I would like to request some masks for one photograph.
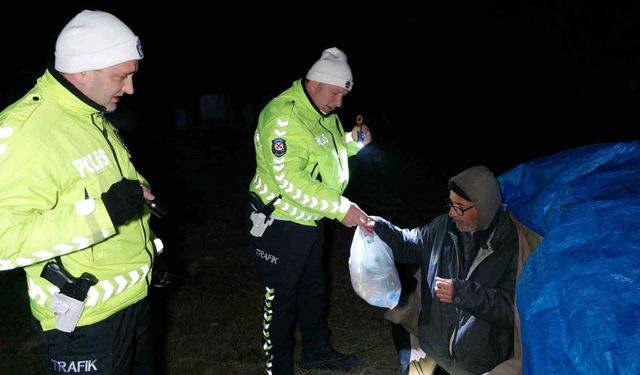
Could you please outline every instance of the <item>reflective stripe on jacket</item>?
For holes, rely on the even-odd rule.
[[[121,141],[115,128],[102,116],[102,112],[91,105],[59,73],[47,71],[30,92],[0,113],[0,227],[0,270],[23,267],[26,272],[32,313],[45,331],[55,327],[55,319],[50,307],[51,295],[58,289],[40,276],[43,267],[50,259],[60,256],[65,269],[76,278],[86,271],[97,277],[100,282],[89,289],[85,309],[77,325],[88,325],[102,320],[146,296],[154,252],[151,240],[153,236],[148,225],[148,210],[141,218],[135,219],[115,229],[100,197],[113,184],[123,177],[147,184],[132,165],[128,151]]]
[[[298,80],[292,86],[270,102],[260,114],[254,138],[257,168],[255,177],[251,181],[250,190],[258,194],[265,204],[282,194],[281,199],[276,200],[274,215],[279,218],[305,225],[315,226],[315,221],[324,217],[342,220],[349,208],[350,201],[342,195],[348,183],[349,177],[348,157],[357,153],[359,149],[349,133],[345,132],[336,114],[324,115],[316,109],[305,92],[302,81]]]

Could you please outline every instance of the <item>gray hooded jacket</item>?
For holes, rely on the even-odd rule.
[[[508,213],[499,210],[501,203],[499,186],[492,172],[482,165],[468,169],[449,180],[455,184],[453,191],[457,189],[474,203],[478,212],[478,230],[485,233],[476,237],[478,250],[464,278],[460,278],[464,250],[460,232],[453,221],[446,214],[438,216],[428,225],[411,230],[399,228],[382,218],[376,218],[375,232],[393,249],[395,262],[421,265],[421,309],[418,321],[418,333],[422,349],[451,375],[483,374],[510,357],[513,349],[514,301],[518,247],[517,230]],[[454,290],[453,303],[443,303],[434,295],[435,276],[454,280]]]
[[[439,216],[426,226],[411,230],[398,228],[382,218],[376,218],[376,232],[393,250],[396,262],[421,265],[422,288],[422,305],[418,323],[418,330],[421,347],[427,353],[452,375],[483,374],[510,357],[513,347],[514,299],[518,243],[516,229],[507,212],[499,212],[495,228],[485,246],[481,248],[466,279],[457,279],[461,247],[460,234],[451,219],[446,215]],[[434,295],[435,276],[454,280],[454,303],[443,303]]]

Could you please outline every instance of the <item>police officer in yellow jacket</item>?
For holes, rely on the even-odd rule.
[[[323,242],[322,218],[336,219],[347,226],[361,225],[367,222],[367,215],[355,204],[342,195],[349,181],[348,157],[356,154],[361,147],[371,142],[371,134],[366,126],[356,127],[349,133],[345,132],[337,115],[333,113],[353,87],[352,74],[345,54],[337,48],[326,49],[308,72],[305,79],[294,82],[293,86],[268,103],[260,115],[254,139],[257,169],[250,186],[251,255],[257,266],[264,294],[263,337],[263,348],[267,358],[266,369],[268,374],[281,375],[293,374],[292,345],[292,326],[296,314],[303,337],[303,357],[301,367],[349,370],[357,364],[357,357],[339,353],[329,344],[329,331],[326,320],[327,308],[325,289],[325,278],[321,263]]]
[[[145,180],[132,165],[128,151],[103,113],[114,111],[122,96],[133,94],[133,77],[143,56],[139,39],[123,22],[109,13],[85,10],[76,15],[62,30],[56,42],[55,67],[50,67],[27,94],[0,113],[0,267],[0,271],[21,267],[25,270],[33,317],[38,321],[44,348],[47,373],[106,374],[152,374],[151,329],[150,307],[146,299],[154,256],[161,248],[161,242],[154,238],[149,226],[149,212],[143,203],[154,199]]]

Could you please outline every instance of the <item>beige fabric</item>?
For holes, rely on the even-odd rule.
[[[411,351],[410,354],[410,362],[414,361],[418,361],[426,357],[427,357],[427,355],[421,348],[418,336],[411,333],[409,334],[410,338]]]
[[[417,324],[421,306],[421,295],[420,291],[421,279],[421,273],[419,269],[415,276],[418,281],[416,291],[409,296],[406,304],[387,311],[384,315],[386,319],[401,324],[413,335],[418,336]],[[531,254],[542,240],[544,238],[520,222],[511,214],[511,217],[517,229],[519,247],[518,254],[517,275],[518,279],[523,265]],[[516,308],[514,319],[514,353],[513,357],[497,366],[485,375],[517,375],[521,374],[521,364],[522,352],[519,315]],[[429,359],[433,362],[429,357],[424,363],[419,365],[415,371],[421,371],[428,368]],[[421,372],[410,372],[410,374],[432,374],[435,369],[435,361],[434,367],[431,373]]]
[[[398,304],[397,306],[392,309],[388,309],[384,314],[384,318],[394,323],[399,324],[406,321],[412,319],[407,315],[413,314],[412,310],[415,302],[414,300],[416,297],[415,293],[412,293],[407,296],[407,301],[402,305]]]
[[[523,265],[541,241],[543,237],[527,227],[520,222],[511,213],[511,218],[516,226],[518,234],[519,248],[517,271],[517,279],[518,279]],[[487,375],[518,375],[522,373],[521,364],[522,354],[522,350],[520,328],[520,321],[517,309],[516,308],[514,319],[514,354],[512,358],[500,364],[490,371]]]
[[[437,364],[432,358],[425,354],[425,357],[417,361],[412,361],[410,364],[408,374],[411,375],[434,375],[437,365]]]
[[[415,291],[407,296],[407,302],[402,306],[397,306],[391,310],[387,310],[384,314],[385,318],[397,324],[402,324],[403,327],[413,335],[418,336],[418,318],[420,315],[420,310],[422,307],[422,293],[420,293],[421,279],[419,268],[414,276],[417,281],[417,286]]]
[[[407,296],[407,302],[401,306],[397,306],[393,309],[387,310],[384,315],[385,318],[397,324],[402,324],[408,332],[416,336],[418,335],[418,320],[421,309],[421,273],[419,268],[414,276],[417,281],[417,286],[415,291]]]
[[[521,374],[521,359],[510,359],[497,366],[489,372],[483,375],[512,375]]]

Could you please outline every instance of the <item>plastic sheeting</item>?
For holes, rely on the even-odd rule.
[[[500,176],[505,201],[520,221],[545,238],[524,265],[517,287],[517,307],[520,314],[523,350],[523,374],[640,374],[640,142],[591,145],[566,151],[523,164]]]

